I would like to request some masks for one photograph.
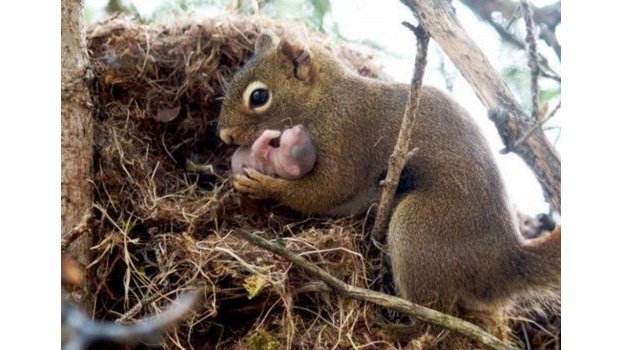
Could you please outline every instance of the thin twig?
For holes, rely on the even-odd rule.
[[[550,118],[554,116],[561,107],[561,101],[558,102],[558,103],[550,113],[548,116],[548,118]]]
[[[544,25],[540,25],[540,32],[539,37],[543,40],[553,49],[557,56],[560,61],[561,58],[561,46],[557,39],[556,32],[550,29]]]
[[[257,235],[237,228],[234,232],[247,241],[287,260],[301,268],[309,275],[324,282],[333,290],[343,296],[358,300],[365,301],[412,316],[418,319],[456,332],[479,342],[491,349],[514,350],[512,346],[505,344],[476,325],[453,316],[439,312],[411,302],[401,298],[359,287],[348,284],[338,279],[319,267],[280,245],[267,240]]]
[[[540,76],[554,80],[558,82],[559,83],[561,83],[561,76],[557,75],[555,72],[553,73],[548,72],[544,70],[541,70],[540,72]]]
[[[522,15],[521,12],[521,8],[520,6],[516,6],[516,7],[509,19],[507,25],[506,23],[505,29],[508,30],[515,21]],[[487,14],[482,14],[482,15],[487,21],[488,19],[492,20],[492,16]],[[469,5],[469,8],[473,9],[473,11],[477,13],[476,8]]]
[[[561,106],[561,101],[556,106],[548,116],[544,118],[538,120],[534,126],[530,129],[520,138],[516,141],[514,143],[511,147],[516,148],[518,147],[532,135],[534,131],[535,131],[543,125],[554,116]],[[509,153],[509,149],[505,148],[499,152],[503,154]]]
[[[539,114],[539,94],[538,79],[540,72],[540,68],[539,66],[536,39],[534,26],[532,10],[528,1],[529,0],[521,0],[521,7],[526,26],[526,40],[528,47],[528,57],[529,55],[528,63],[531,73],[531,89],[532,109],[531,114],[533,119],[538,121],[542,118]]]
[[[85,213],[81,220],[79,224],[66,233],[61,237],[61,248],[62,252],[66,250],[71,243],[84,234],[90,231],[94,225],[95,218],[93,210],[90,208],[87,213]]]
[[[130,320],[139,312],[146,306],[156,301],[164,296],[162,292],[154,294],[144,298],[136,303],[135,305],[122,315],[114,322],[118,323],[125,322]]]
[[[417,40],[416,45],[417,49],[414,72],[402,121],[397,141],[393,151],[389,159],[386,178],[382,183],[383,187],[374,225],[372,232],[373,240],[382,244],[389,217],[391,213],[395,193],[399,183],[401,173],[407,161],[410,157],[409,147],[411,135],[418,110],[423,77],[427,61],[427,52],[430,35],[423,28],[414,26],[404,21],[404,25],[415,33]]]
[[[522,41],[517,37],[505,28],[490,17],[484,20],[491,25],[503,40],[515,46],[520,49],[525,50],[527,49],[527,44]],[[547,78],[560,82],[562,77],[550,67],[548,59],[540,53],[537,53],[536,55],[540,69],[540,75]]]

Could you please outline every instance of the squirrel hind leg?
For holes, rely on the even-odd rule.
[[[416,193],[411,192],[404,195],[397,201],[390,220],[387,237],[387,244],[390,257],[392,275],[398,293],[405,299],[446,312],[451,312],[458,303],[459,295],[459,286],[463,285],[466,278],[462,272],[456,268],[461,262],[456,255],[447,255],[448,243],[441,239],[434,231],[439,222],[432,222],[428,211],[432,210],[427,200]]]
[[[508,225],[496,232],[470,232],[476,227],[496,227],[502,224],[493,222],[480,224],[479,218],[470,216],[476,214],[463,211],[454,211],[448,207],[452,201],[442,198],[435,199],[430,193],[412,191],[401,196],[397,202],[390,221],[387,238],[393,278],[398,292],[405,299],[446,312],[451,311],[453,304],[467,309],[492,312],[500,309],[510,303],[513,292],[525,286],[529,275],[536,272],[530,266],[529,256],[534,254],[524,253],[522,247],[517,246],[516,239]],[[448,215],[436,215],[437,211]]]

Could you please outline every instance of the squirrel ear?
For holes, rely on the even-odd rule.
[[[259,35],[255,43],[255,54],[259,54],[269,50],[276,46],[277,39],[274,34],[268,31],[262,31]]]
[[[312,67],[310,53],[303,45],[290,42],[286,40],[281,40],[278,46],[278,49],[281,57],[287,61],[292,66],[293,74],[298,80],[308,80],[313,72]]]

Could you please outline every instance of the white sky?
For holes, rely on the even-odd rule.
[[[402,82],[410,82],[415,54],[415,40],[411,32],[400,24],[403,20],[416,23],[409,10],[398,1],[366,0],[349,0],[333,1],[331,15],[324,23],[336,22],[342,35],[351,40],[370,40],[384,47],[387,53],[379,57],[387,73],[395,79]],[[548,206],[544,201],[542,191],[533,174],[521,159],[514,154],[502,155],[498,152],[504,147],[494,125],[487,117],[487,112],[475,95],[473,91],[438,47],[432,42],[428,60],[428,68],[425,73],[424,83],[446,90],[445,81],[438,68],[443,56],[446,71],[454,76],[452,93],[455,99],[466,108],[477,121],[488,140],[501,170],[510,198],[519,210],[532,215],[547,211]],[[499,69],[514,62],[522,67],[527,67],[525,53],[514,50],[501,50],[502,44],[492,28],[478,20],[472,12],[455,0],[454,3],[458,18],[469,34],[487,56],[494,67]],[[131,0],[141,15],[148,17],[165,1],[139,0]],[[91,9],[96,18],[102,16],[102,11],[108,0],[86,0],[86,7]],[[197,16],[209,16],[219,13],[218,8],[206,7],[196,12]],[[551,50],[544,45],[539,45],[549,59],[555,58]],[[538,6],[549,4],[555,0],[540,0],[531,2]],[[287,5],[300,6],[300,0],[283,0]],[[561,125],[561,110],[554,118],[554,125]],[[558,71],[560,66],[557,61],[552,63]],[[542,86],[549,83],[541,79]],[[556,146],[560,151],[560,141]]]

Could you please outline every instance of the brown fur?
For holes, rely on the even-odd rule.
[[[387,241],[395,283],[400,294],[406,299],[445,310],[456,304],[472,310],[495,310],[516,295],[558,286],[560,279],[560,231],[528,244],[518,236],[516,222],[507,201],[503,184],[489,147],[467,112],[440,90],[423,86],[419,111],[412,138],[412,146],[420,149],[407,165],[405,172],[405,185],[398,194],[389,227]],[[252,171],[235,177],[235,188],[256,197],[273,199],[304,213],[346,215],[365,211],[379,196],[379,180],[384,174],[399,131],[409,87],[361,77],[341,66],[323,49],[283,41],[279,44],[262,34],[255,56],[234,78],[227,92],[219,122],[221,137],[225,141],[243,145],[251,144],[263,129],[281,128],[287,125],[303,124],[311,134],[318,150],[315,168],[308,175],[296,180],[277,179]],[[267,112],[256,114],[243,104],[242,93],[252,80],[264,81],[273,93],[273,102]]]

